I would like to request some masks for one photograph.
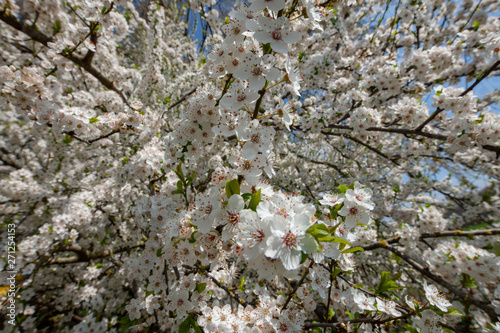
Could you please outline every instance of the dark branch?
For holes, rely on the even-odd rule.
[[[15,29],[24,33],[36,41],[48,47],[48,43],[54,42],[52,37],[47,36],[37,29],[35,25],[29,25],[23,22],[14,16],[6,13],[6,11],[0,11],[0,20],[1,20]],[[122,91],[121,91],[115,86],[114,82],[105,77],[105,76],[90,63],[86,63],[85,58],[81,58],[70,53],[61,52],[61,55],[84,69],[95,78],[104,86],[108,89],[114,91],[119,94],[119,95],[126,104],[129,105],[127,100]]]
[[[429,267],[423,267],[422,265],[399,250],[391,246],[383,247],[401,258],[409,264],[423,275],[444,287],[467,303],[472,304],[479,308],[485,312],[493,319],[497,317],[495,310],[488,302],[485,302],[469,296],[467,292],[463,289],[459,289],[446,281],[441,277],[430,272]]]

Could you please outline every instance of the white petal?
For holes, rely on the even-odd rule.
[[[265,44],[268,43],[269,43],[274,40],[269,32],[263,31],[258,31],[254,33],[254,38],[258,41]]]
[[[272,1],[267,1],[267,4],[266,4],[268,8],[276,12],[284,8],[285,6],[285,0],[270,0]]]
[[[301,252],[296,250],[292,250],[292,251],[285,250],[280,257],[281,260],[286,270],[293,270],[298,268],[299,267],[302,256]]]
[[[269,36],[269,41],[271,44],[272,49],[277,52],[284,54],[287,54],[288,52],[288,44],[282,40],[278,40],[272,39],[270,35]],[[266,43],[268,42],[264,42],[262,43]]]
[[[315,253],[319,251],[319,247],[318,244],[312,235],[306,234],[300,245],[301,250],[306,253],[308,254],[313,253]]]
[[[310,226],[312,224],[309,216],[305,214],[298,214],[294,216],[292,229],[299,232],[296,233],[298,234],[304,234],[305,232]]]
[[[267,257],[275,259],[279,257],[283,243],[282,239],[276,236],[272,236],[267,239],[267,246],[268,246],[265,252],[265,254]]]
[[[239,195],[232,195],[228,201],[228,203],[227,210],[232,212],[235,213],[239,213],[244,207],[244,202],[243,198]]]
[[[292,44],[298,41],[302,38],[302,34],[299,32],[295,31],[291,31],[287,33],[286,32],[283,36],[283,39],[286,43],[291,44]]]

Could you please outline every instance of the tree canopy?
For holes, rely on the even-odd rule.
[[[253,0],[234,3],[221,1],[109,0],[0,0],[0,18],[0,241],[3,253],[0,307],[2,332],[436,332],[500,332],[500,112],[500,2],[493,0],[466,1],[430,0]]]

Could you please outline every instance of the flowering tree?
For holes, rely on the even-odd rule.
[[[214,1],[37,1],[1,0],[0,107],[0,194],[2,250],[15,245],[15,255],[3,256],[2,271],[16,273],[0,297],[4,332],[64,331],[87,332],[297,332],[306,331],[473,332],[500,331],[499,241],[500,197],[500,114],[490,111],[498,108],[499,90],[478,94],[477,89],[500,73],[500,3],[496,1],[367,0],[363,1],[259,0],[239,3],[229,12]],[[191,37],[201,35],[201,44]]]

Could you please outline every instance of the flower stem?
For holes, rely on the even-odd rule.
[[[294,289],[293,292],[290,293],[287,299],[280,312],[282,312],[284,311],[291,300],[293,296],[296,292],[300,286],[301,286],[307,275],[309,270],[313,265],[314,264],[314,260],[311,259],[311,261],[309,265],[304,272],[301,278]]]
[[[284,79],[280,81],[271,86],[268,87],[264,90],[266,91],[276,86],[281,83],[287,81]]]
[[[262,119],[260,118],[268,117],[276,115],[278,115],[278,113],[272,113],[274,114],[270,114],[257,117],[257,119]]]

